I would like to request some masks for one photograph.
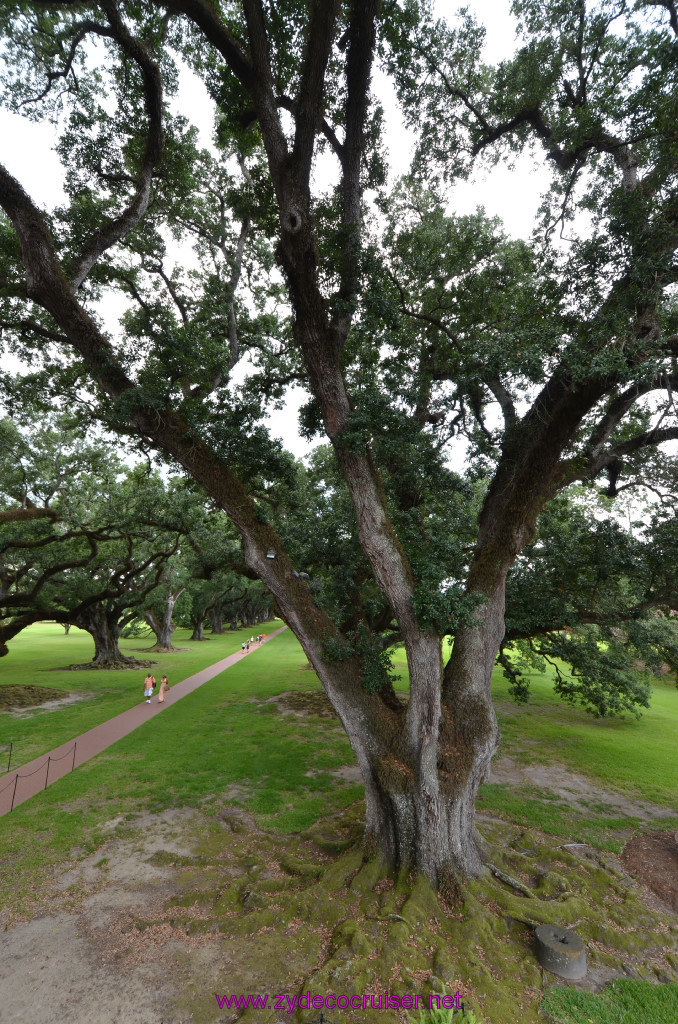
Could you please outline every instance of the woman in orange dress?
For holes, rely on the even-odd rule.
[[[161,678],[159,690],[158,703],[165,703],[165,695],[169,690],[169,685],[167,677],[164,673]]]

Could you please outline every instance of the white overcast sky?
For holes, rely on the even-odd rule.
[[[527,238],[531,233],[542,193],[547,187],[547,175],[526,158],[518,158],[512,170],[499,165],[457,185],[449,194],[450,211],[461,214],[472,212],[481,204],[487,213],[501,218],[509,234]],[[63,169],[53,149],[54,133],[50,124],[38,124],[0,109],[0,158],[33,198],[46,208],[52,208],[65,199],[62,191]],[[471,0],[466,5],[487,28],[485,57],[489,62],[509,57],[515,46],[515,25],[509,11],[509,0]],[[373,77],[372,87],[385,107],[387,123],[386,147],[389,154],[392,174],[396,176],[408,170],[412,152],[412,139],[402,122],[390,83],[378,70]],[[182,77],[178,107],[184,109],[200,130],[202,145],[210,146],[212,129],[211,104],[202,84],[187,71]],[[291,393],[286,409],[271,416],[271,429],[296,456],[304,456],[309,445],[297,436],[296,411],[307,397],[300,389]],[[455,9],[452,4],[437,0],[440,15]]]

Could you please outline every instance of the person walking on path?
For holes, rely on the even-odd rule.
[[[150,673],[145,677],[144,684],[144,696],[146,700],[146,703],[151,704],[151,697],[153,693],[153,688],[155,681],[154,677]]]
[[[166,674],[163,674],[161,678],[159,689],[158,703],[165,703],[165,696],[169,689],[170,688]]]

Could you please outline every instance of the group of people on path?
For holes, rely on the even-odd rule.
[[[144,699],[149,705],[156,687],[156,681],[154,675],[149,672],[144,680]],[[165,697],[170,688],[167,675],[163,673],[160,683],[157,702],[161,704],[165,702]],[[266,639],[266,634],[260,634],[255,637],[253,636],[248,640],[243,642],[241,646],[243,651],[249,651],[252,646],[259,645]]]
[[[155,677],[149,672],[145,678],[144,683],[144,696],[146,703],[150,704],[156,685]],[[170,688],[166,674],[162,674],[158,694],[158,703],[164,703],[166,694]]]
[[[255,637],[251,636],[249,640],[242,642],[241,647],[242,651],[249,651],[250,647],[254,647],[255,643],[258,646],[265,640],[266,634],[261,634]]]

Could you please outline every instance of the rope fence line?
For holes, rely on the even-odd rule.
[[[9,772],[10,768],[13,747],[13,743],[11,740],[9,744],[4,744],[0,745],[0,751],[8,750],[8,758],[6,772]]]
[[[6,790],[13,784],[14,786],[10,808],[10,812],[13,810],[19,779],[29,778],[36,774],[46,767],[45,784],[43,788],[46,789],[48,784],[50,765],[52,761],[57,762],[72,754],[72,762],[70,770],[74,771],[77,745],[77,741],[74,741],[73,747],[68,750],[58,757],[48,756],[46,760],[32,771],[24,774],[17,771],[7,784],[0,789],[0,794]]]

